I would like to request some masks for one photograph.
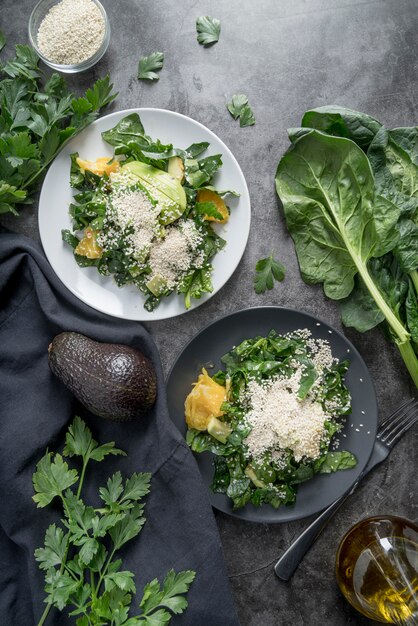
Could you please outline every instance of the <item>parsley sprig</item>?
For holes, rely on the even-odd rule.
[[[280,282],[284,280],[285,274],[285,267],[279,262],[274,259],[271,253],[268,258],[260,259],[256,264],[256,273],[254,279],[254,289],[257,294],[263,293],[267,290],[273,289],[274,281],[275,280]]]
[[[221,23],[219,19],[208,16],[201,16],[196,19],[197,40],[200,44],[206,47],[218,42],[220,34],[221,27]]]
[[[156,578],[146,585],[139,606],[139,614],[128,618],[133,596],[136,592],[133,572],[122,570],[122,560],[115,557],[120,548],[139,534],[145,522],[143,498],[149,493],[151,475],[147,473],[135,473],[124,481],[120,472],[113,474],[98,492],[103,505],[97,508],[85,504],[81,497],[81,493],[87,467],[90,461],[102,462],[108,455],[126,455],[111,442],[99,446],[81,418],[76,417],[67,432],[65,445],[62,454],[47,452],[37,465],[33,478],[35,494],[33,498],[39,507],[47,507],[56,497],[61,500],[64,514],[60,525],[51,524],[46,531],[44,546],[35,550],[35,557],[45,574],[46,608],[37,625],[43,626],[52,606],[62,611],[65,607],[71,609],[68,615],[77,617],[76,626],[89,626],[93,624],[110,624],[114,626],[167,626],[173,614],[180,614],[188,607],[185,595],[194,579],[195,571],[185,571],[177,573],[170,569],[161,585]],[[65,458],[81,457],[81,472],[70,467]]]
[[[0,139],[0,213],[11,213],[18,216],[18,206],[31,203],[30,196],[49,165],[66,143],[96,118],[101,108],[110,103],[116,96],[108,76],[99,80],[81,97],[74,97],[69,91],[63,78],[54,72],[44,84],[43,75],[38,66],[38,56],[30,46],[17,44],[15,48],[15,56],[0,66],[0,88],[1,110]],[[5,43],[4,36],[0,33],[0,51]]]
[[[164,60],[164,54],[161,52],[155,52],[147,56],[143,57],[139,60],[138,69],[138,79],[144,80],[155,81],[159,80],[159,76],[156,72],[161,70],[163,66]]]

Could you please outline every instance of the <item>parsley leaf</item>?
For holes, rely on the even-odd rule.
[[[84,422],[80,417],[76,416],[73,422],[70,426],[66,435],[66,443],[63,451],[63,455],[69,457],[76,455],[83,457],[85,463],[89,458],[101,462],[108,454],[117,455],[126,455],[125,451],[115,448],[115,442],[109,442],[101,446],[93,439],[90,429],[86,426]]]
[[[61,610],[65,607],[71,595],[76,591],[79,586],[79,582],[74,580],[69,574],[52,569],[50,569],[45,578],[46,583],[45,590],[47,592],[49,601]]]
[[[144,593],[140,606],[146,615],[148,613],[159,607],[164,607],[176,614],[180,614],[186,609],[188,604],[186,599],[180,594],[187,593],[195,577],[195,572],[191,571],[184,571],[176,574],[173,570],[170,570],[165,578],[162,589],[157,579],[155,579],[145,586]]]
[[[247,103],[242,109],[240,113],[240,127],[245,127],[250,126],[255,124],[255,117],[253,112],[250,106]]]
[[[61,565],[65,555],[68,535],[64,534],[61,528],[57,527],[55,524],[51,524],[48,528],[45,535],[44,548],[39,548],[35,550],[35,559],[40,563],[39,568],[47,570],[57,565]]]
[[[197,40],[200,44],[204,46],[208,46],[218,42],[221,28],[221,24],[219,19],[206,16],[197,17],[196,24],[197,36]]]
[[[232,96],[232,101],[227,104],[227,108],[230,113],[236,121],[239,117],[240,123],[240,127],[250,126],[255,124],[255,119],[254,114],[248,102],[248,97],[244,94],[237,94]]]
[[[126,514],[113,528],[110,529],[109,534],[112,539],[116,550],[123,546],[127,542],[136,536],[140,531],[145,522],[145,518],[143,514],[143,505],[136,505],[129,511]]]
[[[259,260],[256,265],[256,274],[254,280],[254,289],[257,294],[263,293],[267,290],[273,289],[274,284],[274,280],[281,282],[284,280],[285,274],[285,269],[283,265],[275,260],[271,253],[269,257]]]
[[[144,57],[139,60],[138,69],[138,79],[154,81],[159,80],[159,76],[156,72],[162,69],[164,61],[164,53],[160,52],[155,52],[150,55]]]
[[[2,31],[0,31],[0,52],[3,49],[6,44],[6,40],[4,35]]]
[[[62,496],[63,492],[77,481],[78,477],[77,471],[73,469],[69,469],[68,465],[58,453],[54,457],[52,453],[47,452],[44,456],[38,463],[36,467],[36,471],[33,476],[33,485],[36,493],[32,498],[40,508],[47,506],[56,496]]]
[[[248,97],[244,94],[237,94],[232,96],[232,102],[226,105],[228,110],[235,120],[238,119],[242,110],[248,103]]]

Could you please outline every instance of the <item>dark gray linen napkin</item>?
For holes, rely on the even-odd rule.
[[[99,444],[112,440],[127,453],[128,457],[107,457],[102,463],[90,463],[83,496],[89,503],[110,474],[119,469],[125,477],[136,471],[152,472],[151,492],[145,506],[147,521],[140,535],[121,549],[124,567],[134,572],[139,596],[145,583],[157,576],[160,581],[171,567],[176,570],[195,569],[197,575],[188,595],[189,607],[184,614],[173,618],[172,626],[239,626],[225,569],[219,536],[208,498],[194,459],[168,415],[163,378],[158,352],[151,337],[141,324],[115,319],[99,313],[77,300],[58,280],[37,244],[28,238],[10,233],[0,233],[0,624],[10,626],[30,626],[37,623],[44,609],[43,575],[33,557],[34,550],[43,544],[45,530],[49,524],[60,520],[59,506],[38,509],[33,501],[32,475],[36,464],[47,449],[61,450],[69,422],[78,413],[85,419]],[[101,341],[127,344],[139,349],[152,360],[156,368],[159,382],[158,399],[152,412],[140,423],[112,423],[93,416],[83,409],[49,370],[47,359],[48,345],[54,336],[63,331],[76,331]],[[53,608],[46,623],[57,626],[75,623],[73,619]]]

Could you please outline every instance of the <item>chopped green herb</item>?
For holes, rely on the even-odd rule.
[[[283,265],[275,260],[271,254],[269,257],[259,260],[256,265],[256,274],[254,280],[254,289],[257,294],[263,293],[267,290],[273,289],[274,284],[274,280],[281,282],[284,280],[285,274],[285,269]]]
[[[196,23],[197,37],[198,43],[204,46],[208,46],[218,42],[221,28],[220,20],[207,16],[202,16],[197,18]]]
[[[154,81],[159,80],[159,76],[156,72],[162,69],[164,61],[164,54],[161,52],[155,52],[150,55],[141,58],[138,65],[138,79]]]

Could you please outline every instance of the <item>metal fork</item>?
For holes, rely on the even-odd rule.
[[[397,442],[418,420],[418,400],[410,399],[382,422],[377,432],[376,439],[370,460],[356,482],[350,490],[321,513],[289,547],[283,554],[275,565],[275,573],[281,579],[286,581],[290,579],[305,555],[317,538],[328,522],[352,493],[365,475],[376,465],[385,460]]]

